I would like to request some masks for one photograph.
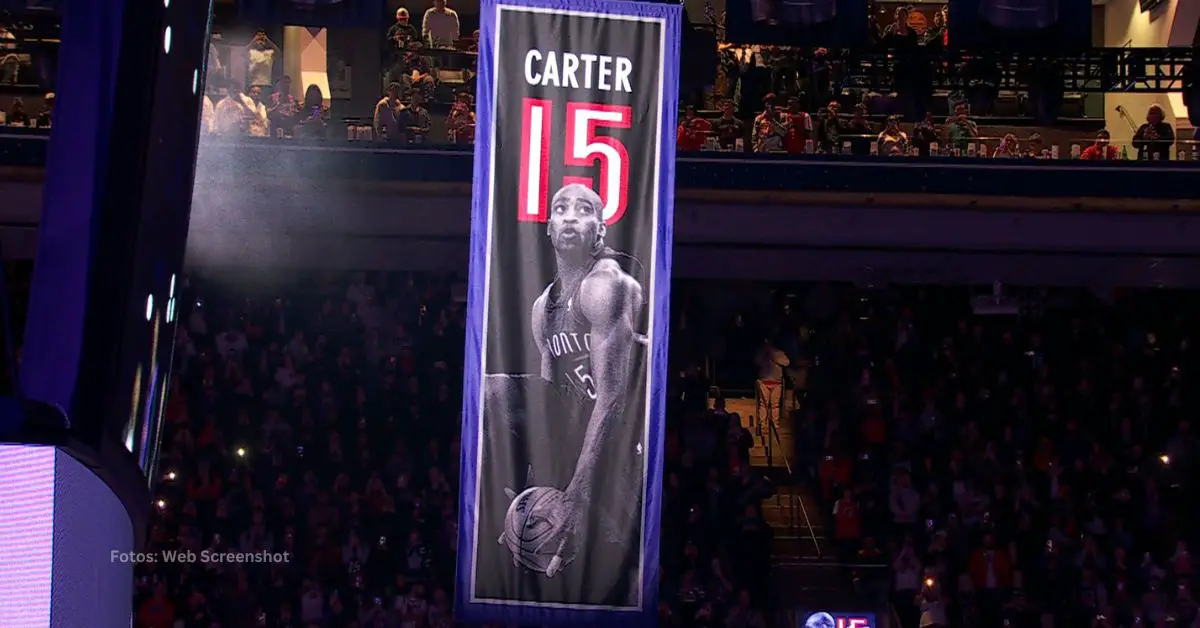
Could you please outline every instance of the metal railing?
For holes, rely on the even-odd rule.
[[[782,384],[777,407],[770,407],[764,403],[756,386],[754,392],[756,414],[761,409],[766,409],[766,416],[755,418],[760,433],[756,435],[762,440],[767,459],[768,468],[774,468],[774,447],[779,446],[781,450],[780,455],[788,478],[793,487],[797,484],[798,476],[782,444],[777,422],[786,416],[790,418],[791,414],[787,409],[788,389],[786,377]],[[793,488],[787,495],[787,518],[789,531],[796,534],[801,526],[797,516],[797,510],[803,519],[803,527],[809,531],[807,535],[811,540],[818,559],[824,557],[816,531],[803,500],[798,496]],[[777,505],[783,507],[781,494],[777,490],[776,495]],[[765,435],[760,432],[764,421],[768,427]],[[796,393],[795,389],[791,389],[792,395]]]

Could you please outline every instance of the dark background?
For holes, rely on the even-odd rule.
[[[501,9],[499,20],[499,66],[496,70],[497,102],[493,118],[496,128],[492,170],[495,181],[491,200],[493,215],[490,236],[491,269],[486,337],[486,373],[538,373],[540,359],[529,328],[532,304],[555,277],[555,261],[544,223],[517,221],[523,101],[526,97],[547,98],[554,103],[551,131],[548,195],[552,195],[561,187],[564,176],[598,176],[599,167],[579,168],[564,166],[566,100],[633,106],[632,129],[597,129],[597,133],[616,138],[625,145],[629,158],[628,208],[622,219],[608,228],[605,244],[638,258],[648,271],[653,261],[652,240],[655,229],[653,206],[656,182],[654,171],[660,109],[658,81],[660,25],[645,22],[577,17]],[[524,79],[524,59],[528,49],[555,50],[560,41],[572,42],[569,52],[605,54],[630,57],[634,62],[631,84],[634,93],[529,86]],[[646,303],[652,303],[648,273],[640,276]]]
[[[756,23],[752,19],[751,0],[727,0],[725,20],[727,39],[735,43],[746,44],[781,45],[807,47],[865,47],[869,41],[868,17],[869,13],[869,0],[836,0],[836,18],[815,28],[808,28],[802,25],[782,23],[772,26]]]
[[[1093,17],[1091,0],[1044,0],[1058,3],[1058,23],[1048,28],[1039,30],[1017,30],[996,28],[983,19],[982,5],[997,0],[949,0],[949,45],[954,48],[981,49],[1008,51],[1038,51],[1071,53],[1091,48],[1092,42],[1091,22]]]

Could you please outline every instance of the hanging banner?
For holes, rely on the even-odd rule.
[[[652,623],[657,611],[659,522],[672,229],[680,6],[607,0],[482,0],[466,362],[456,620],[545,626],[605,622]]]

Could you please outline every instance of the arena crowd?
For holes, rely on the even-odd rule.
[[[191,278],[188,288],[193,309],[182,317],[175,350],[178,360],[169,395],[156,516],[149,533],[149,553],[176,550],[235,552],[276,557],[264,561],[144,563],[137,568],[136,625],[141,628],[320,627],[444,628],[455,625],[453,615],[464,307],[454,296],[454,277],[411,273],[338,275],[330,273],[268,285],[236,285],[227,277]],[[660,617],[662,626],[764,627],[771,602],[768,583],[770,538],[757,507],[770,488],[749,467],[750,436],[733,417],[707,411],[702,381],[679,380],[672,392],[672,404],[668,426]],[[683,394],[699,385],[702,394]]]
[[[1197,542],[1196,437],[1190,426],[1196,407],[1194,384],[1198,356],[1189,315],[1199,304],[1193,294],[1136,291],[1101,300],[1086,292],[1046,293],[1028,299],[1019,316],[973,313],[966,291],[931,288],[864,291],[848,288],[814,288],[796,315],[780,315],[782,346],[820,365],[806,381],[807,396],[797,424],[800,452],[824,501],[841,557],[850,563],[889,563],[894,610],[904,628],[1059,626],[1199,626],[1191,551]]]

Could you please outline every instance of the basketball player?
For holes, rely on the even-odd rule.
[[[480,507],[481,524],[496,533],[505,504],[495,505],[497,475],[510,475],[509,483],[557,487],[559,498],[541,507],[554,526],[531,543],[538,554],[566,553],[574,559],[557,578],[520,574],[514,583],[499,575],[485,574],[487,545],[481,541],[476,596],[574,604],[629,606],[635,605],[641,522],[645,378],[645,336],[638,332],[644,300],[642,285],[620,264],[635,259],[606,247],[601,198],[591,189],[581,184],[568,184],[552,197],[546,230],[555,254],[556,276],[532,305],[530,330],[541,358],[539,376],[488,375],[485,381],[483,490]]]

